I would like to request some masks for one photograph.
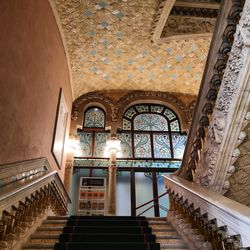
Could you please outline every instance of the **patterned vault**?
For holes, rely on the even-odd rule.
[[[70,65],[72,77],[74,96],[76,98],[85,93],[92,91],[98,91],[115,89],[116,90],[144,90],[195,94],[197,94],[207,55],[210,42],[210,38],[206,38],[188,39],[176,41],[174,40],[164,43],[158,45],[151,42],[151,37],[150,33],[154,15],[157,12],[158,0],[83,0],[52,0],[58,14],[62,28],[70,61]]]

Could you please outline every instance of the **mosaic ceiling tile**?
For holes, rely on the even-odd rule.
[[[101,1],[95,6],[97,10],[105,9],[108,5],[109,4],[105,1]]]
[[[140,0],[127,1],[117,0],[102,1],[98,0],[85,0],[82,5],[78,1],[64,0],[54,0],[56,5],[60,20],[62,25],[70,60],[75,97],[87,92],[98,90],[109,89],[154,90],[195,94],[197,93],[208,50],[210,39],[186,39],[182,41],[172,41],[162,44],[152,44],[150,40],[150,35],[151,25],[157,5],[157,1],[153,0],[144,1]],[[174,74],[179,76],[175,79]]]
[[[90,17],[94,14],[89,10],[85,10],[83,13],[83,15],[87,17]]]
[[[113,11],[112,14],[116,16],[118,19],[122,19],[124,16],[124,15],[121,11],[117,10]]]

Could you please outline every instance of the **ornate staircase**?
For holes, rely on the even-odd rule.
[[[167,218],[155,218],[115,216],[116,217],[79,217],[49,216],[29,239],[27,243],[23,245],[23,249],[44,249],[49,250],[53,249],[57,250],[66,249],[77,249],[106,250],[117,249],[121,250],[125,249],[136,250],[144,250],[177,249],[181,250],[188,249],[187,244],[183,241],[181,237],[166,219]]]

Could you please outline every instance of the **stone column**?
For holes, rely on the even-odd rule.
[[[116,138],[114,137],[107,141],[107,146],[109,149],[110,156],[109,173],[108,192],[108,215],[115,215],[116,213],[116,168],[116,157],[118,149],[120,145],[120,141]]]

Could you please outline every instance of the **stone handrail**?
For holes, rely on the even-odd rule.
[[[61,180],[57,173],[57,171],[53,171],[40,177],[32,181],[27,181],[27,184],[21,185],[17,188],[12,188],[9,192],[5,192],[2,194],[0,194],[0,215],[2,211],[10,209],[11,207],[16,205],[21,201],[32,194],[50,183],[55,182],[55,183],[57,187],[58,193],[64,203],[62,205],[66,208],[69,202],[70,203],[71,202],[70,198],[67,193]],[[67,212],[66,210],[65,213]]]
[[[0,165],[0,187],[3,186],[7,185],[18,180],[26,178],[33,175],[33,176],[39,173],[43,173],[48,172],[52,170],[46,158],[36,158],[38,159],[26,160],[26,161],[7,164]]]
[[[216,219],[218,228],[222,226],[227,226],[227,238],[231,235],[240,235],[241,237],[242,246],[245,247],[250,246],[250,208],[246,206],[227,198],[220,194],[213,191],[209,190],[194,183],[188,181],[178,176],[173,174],[164,175],[166,188],[168,189],[170,193],[174,193],[180,200],[181,198],[184,204],[187,200],[187,207],[190,207],[192,205],[194,210],[198,208],[201,215],[206,213],[208,221],[211,220]]]
[[[20,235],[35,221],[43,215],[46,211],[51,210],[58,215],[66,215],[68,211],[68,205],[71,201],[65,188],[57,172],[58,171],[52,171],[46,158],[42,158],[11,165],[10,170],[4,177],[11,180],[0,187],[0,248],[13,247],[13,242],[18,240]],[[17,175],[28,172],[30,171],[34,171],[22,178],[16,178]],[[25,166],[21,171],[17,168],[21,166]],[[42,168],[46,171],[36,171]],[[14,178],[9,174],[13,173]],[[0,172],[5,167],[2,166]]]

